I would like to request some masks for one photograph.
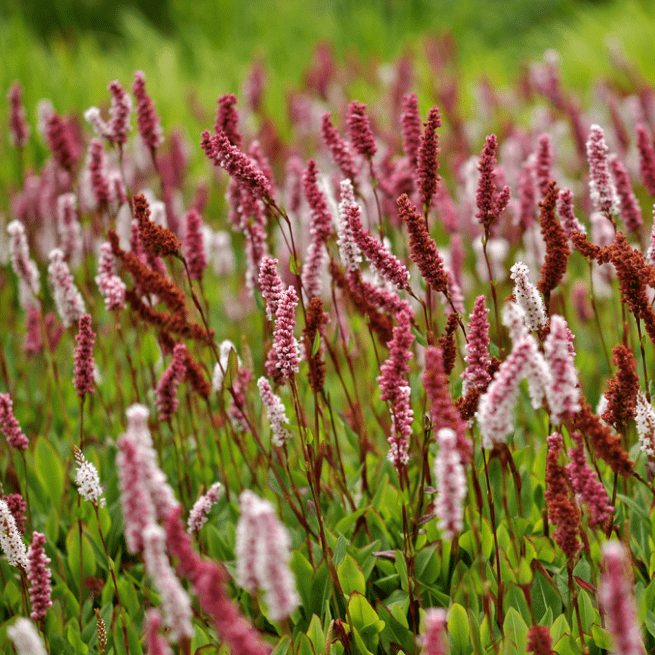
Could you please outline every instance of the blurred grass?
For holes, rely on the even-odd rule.
[[[136,68],[145,71],[148,87],[166,128],[183,124],[188,137],[196,142],[200,130],[212,123],[216,97],[225,92],[238,92],[253,57],[262,55],[270,75],[265,104],[278,123],[283,121],[286,89],[300,84],[317,40],[327,40],[332,44],[338,61],[372,59],[381,63],[407,51],[418,53],[418,61],[424,60],[422,37],[429,31],[449,30],[457,40],[460,75],[469,111],[475,114],[475,103],[469,92],[474,81],[484,75],[495,86],[503,86],[517,77],[520,63],[540,58],[546,49],[556,47],[561,53],[564,81],[582,91],[599,77],[620,75],[610,67],[605,45],[608,37],[619,43],[647,80],[655,80],[655,63],[652,57],[652,36],[655,25],[655,6],[644,0],[589,2],[570,0],[471,0],[467,2],[452,0],[375,0],[366,4],[346,0],[287,0],[283,2],[242,3],[235,0],[210,0],[196,4],[187,0],[169,0],[160,5],[143,0],[129,10],[101,0],[67,0],[54,3],[21,3],[11,0],[0,11],[0,88],[4,93],[15,78],[22,81],[29,122],[35,126],[37,100],[48,97],[60,113],[81,112],[93,104],[108,103],[107,84],[114,78],[129,86]],[[0,101],[0,153],[9,150],[6,103]],[[37,160],[46,155],[38,138],[31,139]],[[416,91],[429,72],[425,66],[417,71]],[[7,180],[7,163],[0,160],[0,180]]]

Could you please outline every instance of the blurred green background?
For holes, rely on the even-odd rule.
[[[108,103],[107,84],[114,78],[129,86],[135,69],[142,69],[166,128],[181,123],[190,135],[211,124],[217,95],[238,91],[253,57],[262,57],[268,69],[267,110],[277,117],[283,117],[285,90],[300,84],[317,40],[330,41],[338,61],[389,61],[403,52],[416,52],[424,62],[422,39],[426,33],[451,32],[458,46],[457,64],[465,86],[484,74],[495,86],[517,79],[521,63],[541,58],[547,48],[557,48],[561,54],[564,81],[584,91],[595,77],[618,74],[610,68],[606,47],[608,39],[620,45],[649,81],[655,78],[652,44],[655,25],[655,4],[650,0],[375,0],[287,0],[279,3],[236,0],[163,0],[159,3],[148,0],[125,4],[109,0],[59,0],[55,2],[8,0],[0,1],[0,87],[5,93],[14,79],[22,80],[29,121],[34,124],[36,102],[48,96],[59,112],[84,111],[89,105]],[[0,119],[6,126],[6,107],[0,102]],[[6,144],[6,129],[2,129],[2,141]]]

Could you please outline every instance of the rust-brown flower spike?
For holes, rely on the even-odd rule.
[[[626,429],[628,424],[634,417],[637,393],[639,389],[639,378],[636,372],[637,363],[631,350],[622,344],[614,346],[612,360],[617,369],[615,376],[609,382],[605,396],[608,402],[606,411],[601,415],[603,420],[614,427],[618,432],[622,432]]]
[[[397,201],[400,219],[406,222],[408,228],[410,248],[410,257],[417,266],[422,276],[433,290],[448,295],[448,273],[444,270],[443,261],[439,253],[435,242],[430,236],[424,219],[419,213],[406,194],[402,194]]]
[[[322,347],[319,346],[318,350],[314,353],[314,345],[317,334],[323,337],[323,327],[329,320],[327,313],[323,311],[323,303],[320,298],[314,297],[310,301],[307,311],[306,325],[303,329],[303,339],[306,359],[309,365],[308,377],[312,390],[319,394],[323,389],[325,379],[326,367],[322,352]]]
[[[545,261],[541,269],[538,289],[547,297],[557,286],[565,274],[570,251],[566,234],[555,214],[558,192],[555,182],[549,182],[546,188],[546,193],[543,201],[539,203],[540,213],[541,230],[546,246],[546,254]]]
[[[144,247],[151,251],[155,256],[180,255],[181,243],[175,234],[170,230],[160,226],[150,220],[150,212],[148,203],[144,195],[135,195],[133,198],[133,206],[134,216],[137,220],[139,225],[139,233]]]

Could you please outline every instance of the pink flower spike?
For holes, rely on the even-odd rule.
[[[52,111],[48,116],[46,123],[46,140],[56,162],[66,171],[71,172],[76,163],[79,158],[79,149],[68,124],[62,120],[56,112]]]
[[[74,193],[66,193],[59,196],[57,200],[57,229],[61,243],[62,250],[70,263],[74,268],[78,265],[82,255],[83,244],[81,234],[81,228],[78,217],[77,208],[77,198]]]
[[[288,565],[291,543],[289,532],[278,520],[273,505],[268,501],[259,498],[247,489],[240,496],[241,517],[237,526],[237,543],[235,549],[237,557],[237,574],[241,584],[252,592],[258,587],[265,592],[264,600],[267,606],[269,619],[276,621],[288,617],[301,602],[296,590],[295,579]]]
[[[655,196],[655,152],[646,128],[641,124],[636,127],[637,133],[637,145],[640,157],[640,170],[643,182],[648,192],[651,196]]]
[[[173,354],[173,360],[162,376],[156,388],[156,399],[155,403],[158,411],[158,421],[168,421],[176,411],[179,403],[177,396],[177,389],[186,374],[186,356],[187,350],[185,344],[178,344],[174,347]]]
[[[262,297],[266,300],[266,312],[268,320],[272,320],[277,311],[278,304],[284,292],[284,288],[277,269],[278,260],[270,256],[266,255],[262,259],[260,265],[258,281]]]
[[[528,276],[529,269],[523,262],[517,262],[510,269],[511,273],[510,277],[514,282],[514,293],[517,303],[525,311],[526,319],[526,325],[529,331],[537,330],[545,326],[547,322],[547,317],[544,302],[540,294],[535,285],[530,282]]]
[[[122,144],[126,143],[127,139],[127,132],[131,131],[132,127],[130,121],[132,110],[132,101],[130,96],[123,88],[117,80],[110,82],[108,88],[112,97],[110,110],[109,133],[109,138],[113,143]]]
[[[165,625],[170,628],[169,639],[176,644],[182,639],[190,639],[193,635],[191,600],[172,569],[166,551],[166,532],[158,524],[150,523],[143,531],[143,541],[144,545],[143,556],[146,570],[161,598]]]
[[[25,512],[27,508],[26,503],[21,495],[22,494],[14,494],[2,495],[2,498],[6,503],[15,520],[18,531],[21,535],[25,534]]]
[[[215,482],[206,493],[198,498],[190,512],[188,522],[188,534],[197,534],[207,521],[209,513],[218,500],[222,484],[219,482]]]
[[[100,253],[98,263],[98,273],[95,280],[101,293],[105,300],[105,306],[108,311],[123,309],[125,308],[125,298],[126,284],[115,274],[115,259],[112,251],[111,246],[108,242],[104,242],[100,247]]]
[[[49,257],[48,276],[58,313],[65,327],[78,322],[81,317],[86,313],[84,301],[79,291],[76,287],[67,265],[64,260],[63,252],[56,247],[50,253]]]
[[[7,628],[7,635],[12,641],[16,649],[18,655],[47,655],[42,639],[38,631],[32,622],[28,618],[20,617],[14,624]]]
[[[11,140],[14,146],[19,149],[24,148],[29,139],[30,133],[30,129],[25,117],[25,110],[22,101],[22,89],[20,84],[17,80],[11,86],[7,96],[10,104],[10,116],[9,123]]]
[[[51,559],[45,555],[44,547],[45,541],[45,535],[35,531],[32,536],[32,541],[27,553],[28,563],[28,579],[30,583],[29,596],[32,609],[30,616],[34,621],[40,621],[45,618],[46,610],[52,606],[51,593],[51,585],[50,581],[51,575],[48,565],[51,563]]]
[[[13,410],[13,404],[9,393],[4,394],[0,394],[0,429],[6,438],[7,442],[10,446],[19,450],[24,451],[28,449],[29,443],[28,439],[21,429],[19,424],[14,415]]]
[[[449,651],[449,644],[446,631],[447,621],[447,610],[443,608],[431,608],[426,610],[425,617],[424,630],[419,638],[422,649],[422,655],[448,655]]]
[[[91,318],[89,314],[85,314],[79,318],[79,332],[75,338],[78,345],[74,351],[74,355],[75,367],[74,372],[75,376],[73,381],[77,395],[83,398],[88,393],[95,393],[93,376],[94,368],[93,347],[96,335],[91,328]]]
[[[357,271],[362,260],[361,252],[358,247],[351,229],[348,216],[350,208],[355,205],[354,190],[352,182],[348,179],[341,181],[340,187],[341,199],[338,208],[337,231],[337,244],[339,248],[340,257],[343,264],[349,271]]]
[[[497,138],[495,134],[488,135],[478,166],[479,176],[476,195],[476,203],[478,211],[475,216],[488,234],[491,226],[500,216],[507,206],[510,198],[509,190],[507,186],[498,194],[495,183],[496,175],[495,167],[496,163]]]
[[[573,360],[575,353],[572,342],[573,337],[564,318],[558,315],[552,315],[550,323],[550,331],[544,343],[545,358],[552,374],[552,385],[547,392],[548,402],[552,421],[555,425],[559,425],[565,416],[573,417],[580,409],[580,391],[578,383],[578,377]]]
[[[421,120],[418,109],[418,100],[416,94],[412,93],[403,96],[402,101],[403,111],[401,117],[401,132],[403,140],[403,151],[408,158],[413,168],[416,169],[418,153],[421,142]]]
[[[303,186],[304,194],[311,210],[312,218],[310,230],[313,239],[317,242],[324,242],[329,238],[332,233],[331,225],[333,220],[324,194],[319,188],[318,183],[318,176],[320,172],[314,160],[310,158],[307,163],[303,176]]]
[[[9,246],[9,253],[14,271],[19,279],[19,299],[23,307],[36,304],[40,306],[37,299],[40,289],[40,274],[35,263],[29,256],[28,244],[24,226],[19,220],[14,220],[7,225],[7,231],[10,235]]]
[[[524,231],[529,229],[535,223],[537,215],[537,206],[535,188],[535,171],[534,158],[530,157],[522,165],[518,183],[519,209],[518,223]]]
[[[351,141],[355,150],[364,157],[371,160],[377,152],[377,148],[368,117],[365,112],[366,104],[355,101],[350,101],[348,108],[346,120]]]
[[[281,295],[276,313],[276,325],[274,335],[274,348],[276,355],[276,366],[283,378],[287,379],[299,370],[298,366],[300,359],[300,349],[293,333],[295,326],[295,309],[299,300],[295,289],[291,286]]]
[[[202,218],[196,209],[191,209],[187,212],[186,219],[186,230],[183,249],[184,254],[189,270],[189,275],[191,279],[200,279],[204,270],[207,266],[207,259],[205,253],[203,242],[202,227]]]
[[[10,565],[20,568],[27,573],[28,565],[27,551],[21,535],[18,529],[14,518],[6,502],[0,499],[0,545]]]
[[[97,139],[92,139],[89,145],[88,160],[88,166],[93,194],[97,207],[106,211],[112,198],[112,192],[107,174],[107,164],[102,142]]]
[[[39,354],[42,350],[43,344],[41,330],[41,313],[39,307],[34,304],[29,304],[26,310],[26,332],[22,348],[25,353],[32,354]]]
[[[620,215],[626,230],[629,232],[637,232],[643,223],[641,209],[632,188],[627,170],[621,161],[615,155],[611,155],[608,159],[610,167],[615,183],[620,205]]]
[[[587,143],[587,155],[590,171],[590,177],[589,186],[591,199],[595,210],[608,215],[619,215],[619,201],[614,183],[610,175],[607,158],[608,147],[605,142],[602,128],[597,125],[592,125]]]
[[[338,167],[343,177],[350,180],[353,185],[356,183],[357,171],[350,146],[345,140],[343,140],[334,126],[329,113],[325,113],[322,118],[322,122],[321,131],[323,140],[330,152],[334,162]]]
[[[104,495],[104,491],[100,482],[99,474],[95,465],[87,460],[80,449],[74,446],[74,454],[77,465],[77,469],[75,483],[78,488],[79,493],[85,500],[90,502],[96,507],[103,507],[107,504]]]
[[[154,105],[151,98],[146,91],[145,86],[145,77],[143,71],[136,71],[132,88],[133,93],[137,100],[137,124],[139,132],[144,143],[152,152],[163,144],[163,133],[159,118],[156,113]]]
[[[614,648],[612,652],[623,655],[644,655],[645,651],[638,622],[633,587],[634,583],[632,579],[630,556],[625,544],[615,541],[609,541],[603,546],[604,568],[599,585],[598,592],[599,603],[606,616],[608,629],[614,637]]]
[[[260,377],[257,384],[263,404],[266,409],[267,415],[273,434],[271,441],[275,447],[282,447],[292,436],[291,432],[286,428],[284,424],[289,424],[289,418],[287,417],[285,408],[279,396],[273,393],[270,383],[264,377]]]
[[[435,511],[439,520],[438,526],[446,540],[453,540],[457,533],[461,531],[463,524],[463,501],[467,492],[466,478],[457,446],[457,437],[455,431],[450,428],[441,428],[436,435],[436,440],[439,450],[434,463],[434,473],[436,481],[437,497]]]
[[[489,310],[485,304],[485,296],[481,295],[476,298],[468,327],[468,339],[466,345],[467,355],[465,359],[467,366],[461,376],[463,380],[462,395],[465,396],[471,388],[486,389],[491,379],[488,370],[490,361],[489,354],[489,324],[487,318]]]
[[[635,412],[635,419],[640,446],[640,448],[651,460],[655,459],[655,410],[650,403],[648,403],[647,398],[640,390],[637,394]]]
[[[584,449],[584,443],[581,435],[577,432],[573,432],[572,437],[576,443],[576,448],[569,449],[569,456],[570,462],[567,466],[573,489],[589,508],[591,515],[589,521],[590,527],[603,526],[611,519],[614,508],[610,505],[606,489],[598,479],[597,473],[588,464]]]

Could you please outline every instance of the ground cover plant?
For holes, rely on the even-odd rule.
[[[655,183],[654,90],[616,47],[609,53],[622,82],[602,81],[586,96],[562,84],[555,51],[527,67],[516,86],[500,89],[480,80],[475,120],[464,117],[450,38],[427,39],[424,64],[432,70],[429,106],[421,108],[413,87],[415,61],[407,55],[392,64],[368,98],[350,94],[367,70],[337,65],[327,44],[318,47],[303,86],[287,95],[288,129],[282,130],[264,109],[265,69],[255,61],[240,96],[220,95],[215,116],[192,144],[160,121],[143,72],[109,84],[98,105],[67,116],[46,100],[28,123],[19,80],[7,90],[15,176],[6,190],[10,205],[1,230],[3,333],[0,406],[2,445],[0,649],[22,653],[430,653],[643,653],[655,650],[653,481],[655,461],[653,390],[655,238],[650,215]]]

